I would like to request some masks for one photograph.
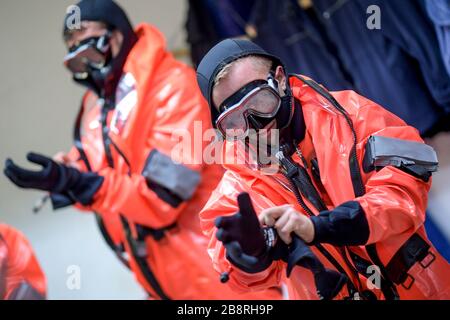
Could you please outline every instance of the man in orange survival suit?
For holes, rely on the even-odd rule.
[[[423,143],[417,131],[378,105],[352,91],[330,92],[310,79],[295,75],[287,77],[282,62],[253,43],[245,40],[225,40],[214,47],[204,58],[197,70],[197,78],[203,94],[210,104],[214,124],[226,139],[225,146],[232,144],[239,146],[225,150],[252,149],[245,139],[252,130],[271,137],[278,128],[280,138],[279,147],[275,152],[280,168],[278,174],[265,175],[262,166],[255,170],[239,161],[225,162],[226,173],[201,213],[202,230],[211,238],[209,249],[215,269],[229,274],[229,285],[237,290],[264,289],[278,284],[285,272],[294,268],[288,281],[291,298],[317,299],[327,292],[327,298],[436,299],[450,299],[449,266],[428,241],[423,225],[432,172],[436,170],[437,160],[434,150]],[[331,275],[334,281],[322,281],[317,270],[325,270],[324,276]],[[324,289],[325,282],[334,287]],[[335,277],[337,271],[342,277]]]
[[[21,233],[9,226],[4,224],[0,224],[0,300],[43,300],[46,296],[46,281],[45,276],[41,269],[37,260],[29,243]]]
[[[195,122],[203,123],[205,130],[209,125],[209,110],[196,84],[194,70],[175,60],[165,47],[165,42],[160,32],[150,25],[142,24],[134,32],[123,10],[112,1],[106,0],[84,1],[77,3],[81,13],[81,29],[71,28],[71,16],[67,15],[64,33],[69,52],[64,61],[77,82],[87,85],[89,89],[83,99],[82,110],[76,124],[75,147],[68,155],[57,157],[62,161],[58,163],[46,157],[32,153],[27,156],[30,161],[42,165],[42,171],[34,172],[18,167],[11,160],[7,160],[5,174],[20,187],[50,191],[55,209],[75,202],[80,209],[96,212],[101,220],[100,226],[109,244],[134,273],[137,279],[153,299],[252,299],[279,298],[278,292],[238,295],[220,282],[209,262],[206,250],[208,241],[200,231],[198,214],[223,173],[219,166],[205,166],[201,164],[203,150],[194,150],[193,155],[183,155],[183,165],[171,159],[172,147],[179,142],[172,138],[172,130],[183,129],[194,135]]]

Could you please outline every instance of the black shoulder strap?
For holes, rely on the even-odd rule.
[[[81,159],[85,165],[88,171],[92,171],[92,167],[90,163],[86,153],[83,147],[81,139],[81,126],[85,107],[82,101],[79,112],[77,116],[73,132],[74,144],[79,154]],[[106,228],[102,219],[98,213],[94,213],[96,214],[96,221],[100,231],[104,239],[107,244],[116,255],[121,262],[128,268],[130,268],[129,264],[127,260],[123,255],[124,249],[122,246],[117,246],[112,239]]]
[[[137,250],[138,246],[136,242],[140,241],[133,238],[131,230],[130,224],[126,218],[122,214],[121,220],[129,247],[134,260],[137,264],[142,274],[145,278],[147,282],[153,289],[158,297],[163,300],[170,300],[169,296],[165,293],[158,280],[153,272],[149,266],[145,258]],[[148,293],[151,297],[152,294],[149,291]]]
[[[108,117],[109,113],[112,109],[112,105],[108,102],[105,101],[103,107],[102,105],[101,114],[101,118],[102,136],[105,154],[107,161],[108,165],[113,168],[114,167],[114,163],[111,151],[111,140],[109,136]]]
[[[170,300],[160,285],[147,260],[139,255],[137,242],[138,240],[133,239],[131,234],[130,223],[122,214],[121,219],[126,239],[130,249],[132,257],[149,285],[153,288],[157,295],[163,300]],[[105,100],[101,112],[101,123],[103,144],[106,158],[109,167],[114,168],[114,163],[111,150],[112,145],[123,158],[127,164],[130,171],[132,169],[127,158],[113,142],[109,136],[108,116],[110,111],[114,109],[114,104],[109,100]],[[97,214],[100,229],[106,241],[117,255],[121,261],[127,261],[123,256],[124,249],[115,245],[108,233],[101,218]],[[163,237],[165,229],[161,229],[160,232],[161,232],[160,236]],[[139,224],[133,224],[138,228]],[[147,293],[151,296],[150,292]]]
[[[90,164],[87,156],[82,144],[81,137],[81,126],[82,120],[84,113],[84,104],[82,101],[76,120],[73,133],[74,144],[80,156],[80,158],[83,162],[87,168],[88,171],[92,171],[92,168]]]
[[[303,82],[310,87],[315,91],[326,99],[343,115],[351,130],[353,137],[353,146],[350,152],[349,163],[350,170],[352,183],[355,197],[359,197],[365,194],[365,186],[362,179],[360,168],[356,152],[357,138],[353,123],[346,111],[332,95],[318,84],[315,81],[306,79],[299,75],[294,74],[294,76]]]
[[[352,183],[355,197],[359,197],[364,195],[366,191],[362,178],[359,164],[356,152],[357,138],[353,123],[346,111],[332,95],[326,90],[314,81],[306,79],[299,75],[292,75],[306,84],[319,94],[329,101],[345,118],[352,132],[353,138],[353,146],[350,153],[349,163]],[[368,254],[373,263],[375,263],[380,269],[381,274],[383,277],[383,286],[382,290],[386,299],[399,299],[398,294],[394,284],[389,278],[386,269],[382,263],[377,251],[375,243],[365,246],[365,247]]]

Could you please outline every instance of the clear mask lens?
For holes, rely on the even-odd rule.
[[[109,46],[106,41],[105,36],[98,39],[91,39],[86,43],[79,46],[71,50],[71,51],[64,59],[64,63],[67,68],[73,73],[75,78],[80,79],[84,79],[88,77],[90,69],[102,69],[106,64],[107,55],[106,54],[109,49]]]
[[[279,110],[281,103],[281,99],[277,92],[270,86],[264,84],[264,86],[256,88],[243,97],[239,102],[228,108],[219,117],[216,123],[217,127],[225,137],[229,137],[234,139],[242,137],[246,135],[249,129],[249,121],[248,117],[251,115],[262,118],[273,118]]]

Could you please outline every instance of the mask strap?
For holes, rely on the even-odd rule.
[[[97,50],[98,50],[103,53],[106,53],[110,47],[109,41],[110,41],[112,34],[112,33],[108,28],[108,31],[102,36],[98,39],[96,46]]]
[[[279,84],[278,80],[275,79],[275,75],[273,71],[270,71],[269,75],[267,77],[267,82],[269,85],[270,86],[278,92]]]

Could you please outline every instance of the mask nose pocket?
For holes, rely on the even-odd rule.
[[[256,130],[259,130],[265,128],[271,121],[272,123],[273,118],[261,118],[253,115],[249,115],[248,118],[252,128]]]

